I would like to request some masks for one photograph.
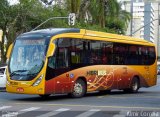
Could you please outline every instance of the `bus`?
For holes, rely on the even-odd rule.
[[[11,93],[26,94],[36,94],[42,97],[47,97],[52,94],[68,94],[71,96],[76,98],[84,96],[88,92],[98,91],[103,92],[108,92],[114,89],[122,90],[126,92],[133,93],[138,92],[139,88],[144,87],[150,87],[156,85],[157,79],[157,60],[155,46],[154,44],[145,40],[120,35],[101,32],[88,30],[84,29],[70,28],[53,28],[49,29],[43,29],[29,32],[22,34],[16,38],[15,42],[9,47],[7,55],[8,60],[7,79],[6,90]]]

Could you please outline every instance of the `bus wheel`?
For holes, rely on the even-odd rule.
[[[140,87],[140,83],[138,78],[136,77],[134,77],[131,84],[130,88],[126,89],[124,89],[124,92],[131,93],[137,93]]]
[[[48,94],[40,95],[42,94],[38,95],[42,98],[47,98],[51,95],[49,94]]]
[[[87,87],[85,81],[81,80],[83,79],[78,79],[75,83],[73,88],[73,92],[69,95],[71,95],[71,97],[78,98],[83,97],[86,93]]]

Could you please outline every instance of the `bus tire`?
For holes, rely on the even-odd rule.
[[[74,98],[78,98],[82,97],[86,94],[87,88],[87,86],[84,80],[80,79],[78,79],[75,83],[73,88],[73,92],[70,93],[70,96]]]
[[[130,88],[126,89],[124,89],[124,92],[129,93],[137,93],[140,87],[140,82],[138,78],[136,77],[135,76],[132,80]]]
[[[46,99],[47,98],[52,94],[40,94],[39,96],[42,98]]]

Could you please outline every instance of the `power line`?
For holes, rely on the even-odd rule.
[[[155,19],[145,25],[141,27],[135,31],[129,36],[131,36],[137,32],[141,29],[148,25],[154,21],[159,20],[159,18],[157,19]]]

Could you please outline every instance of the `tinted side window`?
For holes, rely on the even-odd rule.
[[[87,48],[87,44],[84,40],[80,39],[72,39],[71,42],[70,52],[71,60],[71,66],[72,68],[76,68],[78,67],[85,66],[83,65],[88,62],[86,62],[87,58],[86,60],[87,57],[86,54]]]
[[[122,65],[127,64],[125,62],[127,58],[128,48],[128,46],[124,44],[116,43],[114,43],[114,44],[113,48],[114,46],[113,53],[113,64],[116,65]]]
[[[91,49],[90,62],[90,63],[94,65],[95,64],[101,64],[102,62],[102,49],[101,51],[103,43],[99,41],[91,41],[90,43]]]
[[[155,48],[153,47],[148,47],[148,57],[149,61],[148,64],[153,64],[155,61],[156,57],[155,52]]]
[[[102,52],[102,61],[101,59],[102,62],[100,63],[104,64],[109,65],[113,64],[113,55],[112,57],[113,53],[113,43],[111,42],[104,42],[103,41],[101,50]]]

